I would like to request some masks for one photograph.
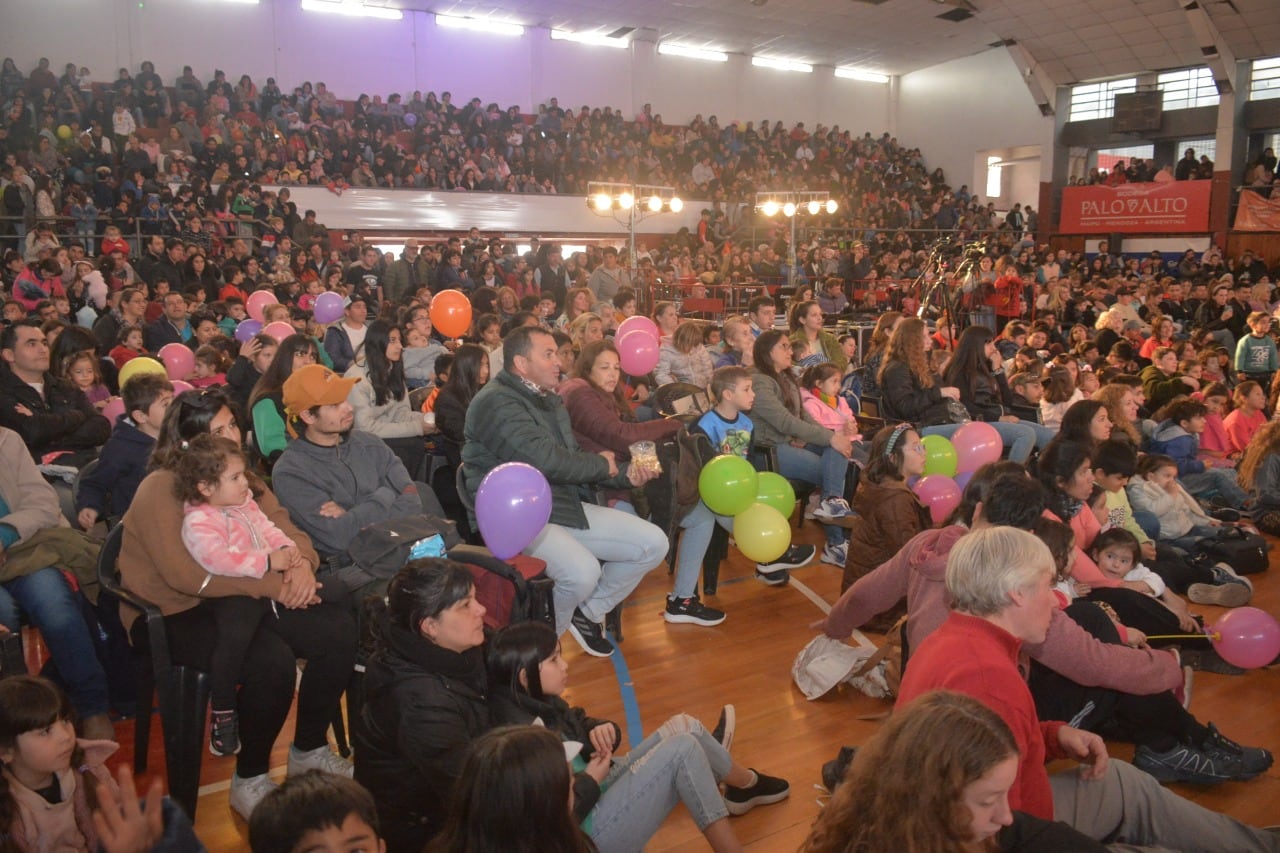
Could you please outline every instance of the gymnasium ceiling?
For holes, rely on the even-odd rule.
[[[621,28],[636,28],[642,37],[700,47],[899,75],[989,49],[1003,40],[1016,39],[1059,84],[1204,64],[1200,48],[1179,0],[517,0],[366,0],[369,4],[508,21],[528,26],[609,33]],[[1199,0],[1238,60],[1280,55],[1280,0]]]

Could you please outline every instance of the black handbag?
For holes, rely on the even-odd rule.
[[[1256,574],[1267,570],[1269,562],[1268,557],[1268,544],[1261,535],[1250,533],[1239,527],[1232,526],[1219,530],[1217,536],[1205,538],[1196,543],[1197,552],[1204,555],[1213,563],[1224,562],[1240,575]]]
[[[348,554],[354,563],[374,578],[391,578],[408,562],[415,545],[436,536],[441,538],[439,554],[462,543],[453,521],[426,515],[415,515],[391,519],[369,525],[359,531],[348,547]]]

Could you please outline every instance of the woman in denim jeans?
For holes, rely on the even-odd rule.
[[[488,649],[489,704],[492,724],[531,724],[536,718],[563,740],[582,744],[581,752],[574,760],[574,817],[603,853],[642,850],[678,802],[683,802],[714,851],[736,851],[742,848],[727,821],[727,816],[744,814],[755,806],[778,802],[790,796],[788,782],[738,765],[729,755],[734,728],[733,706],[725,706],[714,736],[695,718],[683,713],[672,717],[624,756],[613,755],[621,743],[621,733],[616,723],[590,718],[582,708],[571,707],[559,696],[567,686],[568,666],[561,655],[555,631],[543,622],[522,622],[507,627],[493,638]],[[719,784],[726,786],[722,797]]]

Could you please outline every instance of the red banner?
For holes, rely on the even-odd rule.
[[[1240,194],[1234,228],[1240,231],[1280,231],[1280,200],[1264,198],[1253,190],[1243,190]]]
[[[1064,234],[1125,233],[1202,233],[1209,230],[1210,180],[1123,184],[1113,187],[1100,185],[1064,188],[1059,232]]]

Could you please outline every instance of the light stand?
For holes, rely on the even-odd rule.
[[[790,219],[789,268],[787,286],[794,292],[797,267],[796,222],[799,215],[805,213],[811,216],[815,216],[822,212],[834,214],[838,208],[838,204],[827,191],[809,191],[789,190],[787,191],[762,191],[756,193],[755,209],[767,217],[772,218],[781,213]]]
[[[634,283],[638,274],[636,255],[636,224],[647,216],[666,212],[679,213],[685,206],[673,187],[666,186],[612,182],[588,182],[587,206],[598,215],[609,215],[618,222],[627,226],[629,239],[628,248],[629,273]]]

